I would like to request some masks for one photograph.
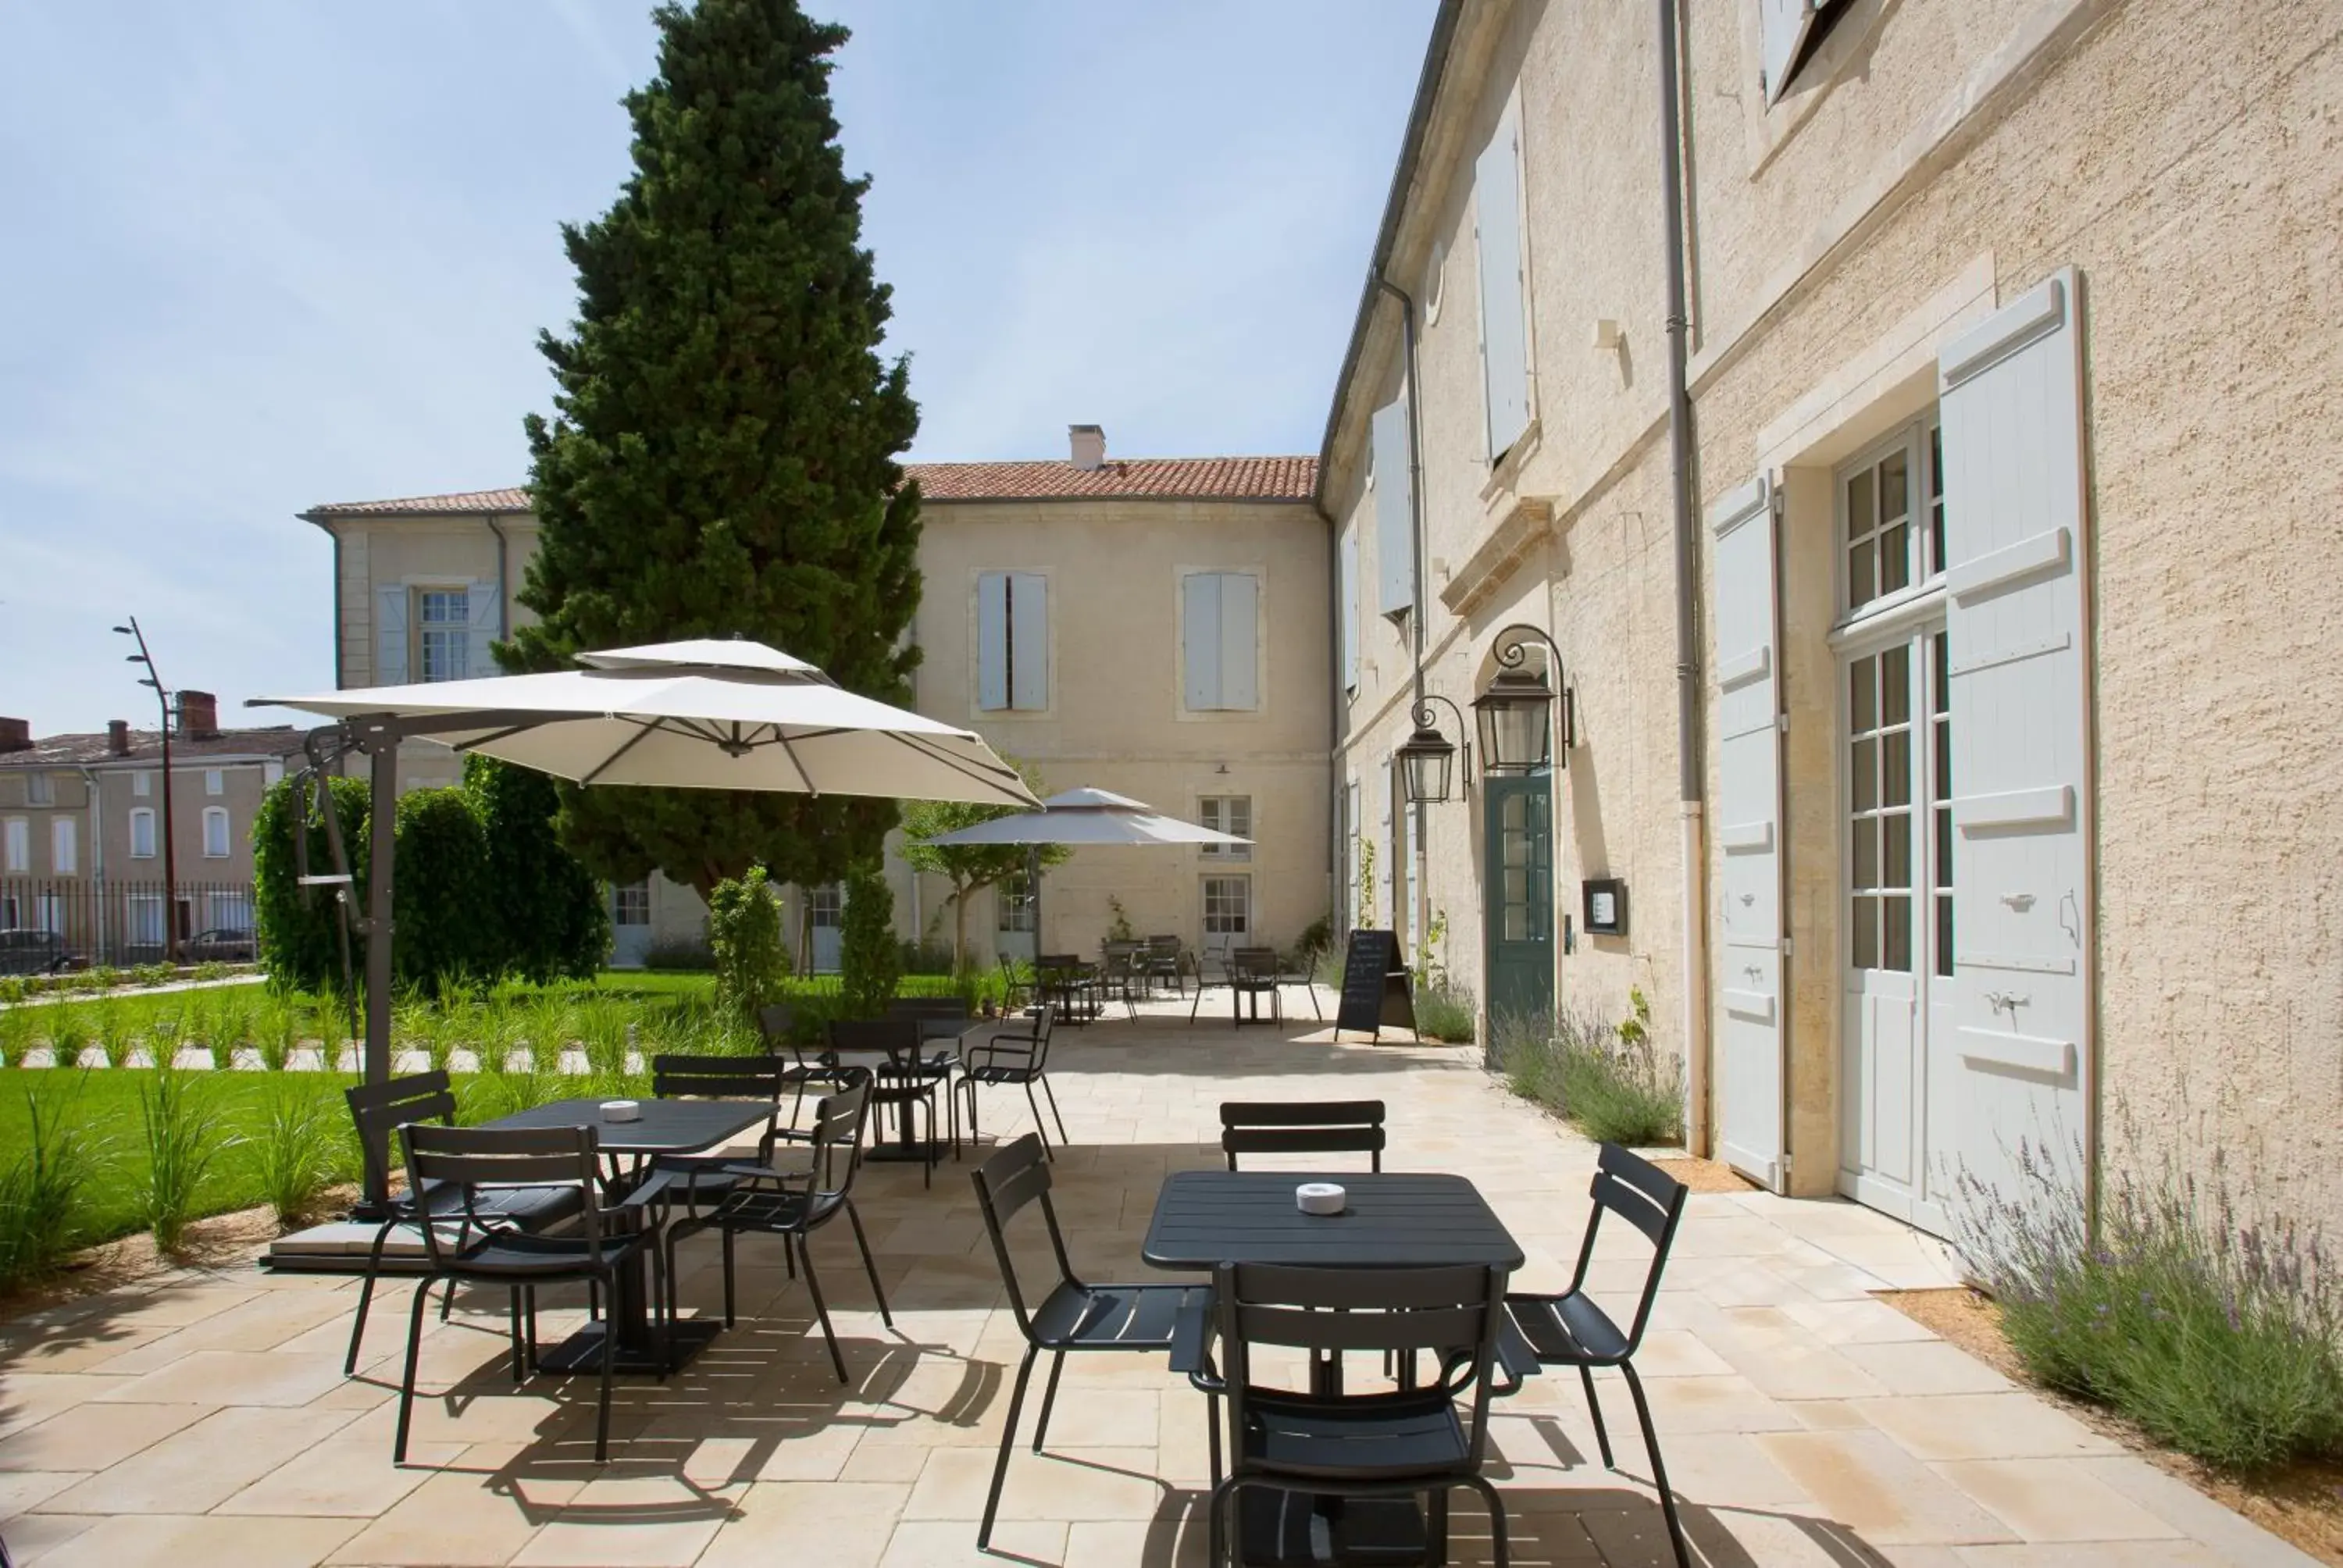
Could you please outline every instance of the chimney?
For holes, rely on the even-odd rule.
[[[0,753],[25,750],[32,749],[33,743],[28,720],[19,718],[0,717]]]
[[[216,695],[194,689],[183,689],[176,694],[178,706],[178,734],[183,739],[209,739],[219,734]]]
[[[131,745],[128,721],[122,719],[108,720],[107,731],[108,748],[110,754],[118,757],[128,756],[131,750]]]
[[[1071,425],[1069,428],[1071,466],[1077,469],[1086,471],[1097,471],[1105,465],[1105,439],[1101,427],[1095,425]]]

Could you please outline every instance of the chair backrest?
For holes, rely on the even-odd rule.
[[[652,1092],[659,1099],[709,1099],[765,1101],[771,1111],[759,1139],[759,1158],[768,1157],[780,1126],[780,1099],[789,1083],[785,1064],[773,1056],[705,1056],[659,1053],[650,1060]]]
[[[759,1007],[757,1014],[759,1029],[769,1051],[777,1056],[786,1054],[800,1061],[802,1057],[797,1040],[798,1022],[796,1007],[788,1003],[775,1003]]]
[[[970,1019],[970,1009],[965,1000],[956,997],[896,998],[888,1003],[886,1016],[890,1019],[908,1019],[919,1024],[922,1039],[949,1038],[959,1033]]]
[[[1654,1247],[1650,1266],[1626,1341],[1629,1354],[1637,1347],[1654,1305],[1674,1236],[1689,1195],[1689,1188],[1637,1154],[1619,1145],[1606,1142],[1599,1147],[1597,1170],[1589,1187],[1593,1205],[1570,1290],[1573,1294],[1584,1289],[1604,1214],[1614,1213],[1643,1232]]]
[[[818,1196],[844,1197],[850,1191],[860,1162],[860,1151],[868,1114],[872,1076],[866,1068],[850,1067],[840,1070],[840,1087],[817,1103],[810,1132],[812,1185]],[[842,1150],[847,1156],[843,1176],[834,1176],[835,1156]]]
[[[362,1157],[367,1191],[380,1191],[378,1183],[387,1180],[392,1159],[390,1142],[393,1131],[409,1123],[435,1121],[452,1124],[458,1111],[447,1071],[441,1070],[392,1079],[380,1083],[354,1085],[346,1091],[346,1099],[353,1117]]]
[[[1168,935],[1151,935],[1146,940],[1146,944],[1151,953],[1157,956],[1177,956],[1182,950],[1182,939],[1175,934]]]
[[[1232,949],[1229,956],[1231,967],[1241,974],[1274,976],[1278,969],[1278,956],[1273,947],[1250,946]]]
[[[1384,1102],[1379,1100],[1331,1101],[1222,1102],[1222,1145],[1229,1170],[1238,1170],[1237,1158],[1243,1153],[1365,1152],[1372,1156],[1372,1169],[1378,1171],[1386,1143]]]
[[[1017,1324],[1029,1342],[1035,1338],[1029,1304],[1022,1291],[1007,1239],[1009,1222],[1028,1205],[1038,1201],[1063,1284],[1078,1287],[1051,1198],[1051,1179],[1050,1163],[1039,1137],[1029,1131],[997,1151],[971,1173],[982,1219],[997,1259]]]
[[[828,1025],[830,1050],[834,1054],[855,1053],[884,1055],[889,1071],[905,1071],[916,1067],[923,1042],[919,1020],[900,1017],[874,1020],[833,1020]]]
[[[545,1128],[457,1127],[411,1121],[400,1128],[411,1188],[419,1191],[427,1184],[443,1183],[460,1191],[461,1201],[447,1216],[458,1221],[456,1236],[447,1237],[444,1222],[420,1225],[433,1269],[444,1269],[483,1225],[477,1201],[481,1190],[575,1185],[580,1191],[579,1232],[594,1262],[600,1260],[604,1224],[598,1199],[599,1169],[597,1129],[590,1125]]]
[[[1310,1362],[1347,1352],[1427,1352],[1443,1370],[1439,1382],[1420,1392],[1425,1402],[1471,1397],[1470,1462],[1477,1468],[1483,1452],[1494,1348],[1504,1319],[1505,1270],[1473,1265],[1371,1269],[1223,1263],[1215,1271],[1215,1304],[1229,1392],[1231,1432],[1245,1432],[1248,1402],[1256,1392],[1254,1347],[1305,1352]],[[1332,1396],[1272,1386],[1282,1402],[1305,1402],[1337,1408],[1350,1399],[1385,1402],[1395,1397],[1387,1392]]]

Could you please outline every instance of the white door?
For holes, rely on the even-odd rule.
[[[613,968],[632,969],[645,966],[653,941],[649,880],[645,879],[611,888],[612,938],[610,963]]]
[[[842,884],[832,884],[811,888],[808,892],[811,967],[816,973],[834,973],[841,968],[843,895]]]
[[[1716,1033],[1718,1156],[1771,1189],[1781,1189],[1785,1095],[1783,1060],[1779,711],[1775,535],[1771,484],[1762,477],[1730,494],[1712,511],[1719,787],[1715,822],[1720,1020]]]
[[[1962,892],[1951,1009],[1959,1061],[1952,1155],[1976,1181],[2016,1204],[2044,1200],[2055,1188],[2083,1195],[2095,1091],[2089,1021],[2094,920],[2090,864],[2089,674],[2079,314],[2076,275],[2071,268],[2048,279],[1942,351],[1939,374],[1946,507],[1948,672],[1952,711],[1952,872]]]
[[[1000,960],[1031,963],[1035,956],[1035,909],[1032,889],[1027,877],[1021,871],[996,886],[994,897],[996,924],[994,941],[995,954]]]

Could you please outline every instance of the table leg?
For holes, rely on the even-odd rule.
[[[650,1318],[647,1251],[639,1251],[618,1271],[601,1321],[588,1323],[539,1357],[539,1370],[564,1375],[598,1372],[606,1344],[615,1350],[614,1372],[664,1374],[668,1366]],[[722,1332],[720,1319],[689,1319],[671,1325],[675,1365],[686,1363]]]

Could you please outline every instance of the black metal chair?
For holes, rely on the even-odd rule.
[[[1174,1361],[1202,1389],[1227,1395],[1230,1468],[1210,1496],[1210,1562],[1216,1568],[1232,1556],[1230,1510],[1249,1488],[1273,1488],[1297,1505],[1266,1512],[1276,1561],[1324,1528],[1342,1559],[1341,1521],[1318,1510],[1320,1499],[1424,1497],[1433,1561],[1444,1561],[1446,1493],[1459,1485],[1477,1491],[1488,1506],[1495,1563],[1510,1561],[1502,1497],[1483,1473],[1489,1400],[1513,1390],[1530,1364],[1521,1352],[1507,1352],[1503,1270],[1471,1266],[1347,1269],[1225,1263],[1216,1271],[1212,1322],[1226,1366],[1223,1376],[1193,1370],[1203,1330],[1192,1320],[1183,1323]],[[1347,1394],[1340,1384],[1340,1357],[1352,1351],[1379,1352],[1406,1366],[1425,1352],[1443,1371],[1434,1383]],[[1311,1372],[1307,1390],[1255,1383],[1254,1348],[1262,1346],[1304,1352]]]
[[[1245,947],[1233,950],[1230,955],[1228,971],[1232,990],[1232,1027],[1266,1021],[1281,1028],[1283,1023],[1279,960],[1274,949],[1264,947]],[[1260,1007],[1264,997],[1270,1007],[1270,1019],[1262,1020]]]
[[[511,1333],[516,1381],[536,1368],[536,1287],[568,1282],[588,1282],[616,1298],[620,1271],[644,1256],[654,1270],[652,1299],[657,1302],[659,1254],[637,1195],[615,1208],[605,1208],[598,1197],[602,1168],[595,1128],[463,1128],[411,1123],[402,1128],[411,1191],[447,1189],[459,1194],[452,1213],[439,1222],[422,1226],[429,1272],[419,1282],[413,1301],[395,1438],[395,1464],[405,1462],[425,1307],[433,1283],[469,1282],[502,1286],[511,1293]],[[578,1193],[578,1233],[553,1238],[498,1226],[483,1195],[559,1185]],[[607,1459],[610,1387],[615,1351],[607,1342],[600,1361],[596,1461]]]
[[[1222,1145],[1229,1171],[1237,1170],[1239,1154],[1362,1152],[1372,1156],[1372,1170],[1380,1172],[1383,1151],[1387,1147],[1384,1102],[1379,1100],[1330,1101],[1222,1102]]]
[[[1033,1452],[1041,1452],[1065,1358],[1069,1352],[1131,1352],[1161,1355],[1172,1348],[1174,1329],[1184,1311],[1204,1312],[1210,1298],[1205,1287],[1169,1283],[1085,1284],[1074,1273],[1051,1201],[1050,1168],[1039,1136],[1029,1132],[996,1151],[971,1173],[980,1211],[1026,1349],[1018,1372],[979,1535],[979,1550],[988,1548],[1031,1372],[1038,1355],[1048,1351],[1053,1357],[1033,1437]],[[1006,1228],[1019,1212],[1038,1201],[1058,1269],[1058,1278],[1037,1305],[1029,1303],[1010,1251]],[[1213,1425],[1214,1467],[1217,1473],[1217,1425]]]
[[[1068,1137],[1047,1076],[1047,1060],[1056,1014],[1054,1005],[1046,1003],[1027,1017],[1024,1029],[1001,1030],[970,1050],[963,1061],[960,1082],[968,1098],[968,1122],[971,1141],[979,1135],[977,1088],[980,1085],[1005,1085],[1023,1088],[1045,1156],[1054,1159],[1034,1091],[1037,1084],[1048,1101],[1063,1144]]]
[[[657,1098],[761,1101],[772,1108],[767,1123],[759,1134],[753,1163],[759,1169],[771,1169],[779,1142],[806,1143],[810,1136],[794,1128],[795,1103],[785,1123],[780,1106],[781,1092],[795,1083],[800,1095],[805,1079],[773,1057],[659,1055],[651,1060],[652,1091]],[[680,1203],[688,1215],[712,1209],[739,1187],[742,1180],[736,1170],[748,1157],[735,1154],[659,1155],[651,1163],[652,1171],[667,1178],[659,1196],[665,1210]],[[665,1226],[664,1247],[669,1279],[674,1278],[676,1231]]]
[[[1514,1324],[1541,1363],[1579,1368],[1605,1469],[1617,1469],[1592,1376],[1594,1368],[1615,1367],[1623,1373],[1632,1394],[1679,1568],[1691,1568],[1691,1561],[1644,1392],[1632,1361],[1645,1330],[1690,1190],[1645,1160],[1617,1144],[1602,1144],[1590,1194],[1594,1204],[1571,1284],[1561,1295],[1514,1293],[1505,1299]],[[1643,1232],[1654,1246],[1651,1264],[1630,1327],[1623,1332],[1612,1317],[1584,1292],[1603,1216],[1614,1212]]]
[[[844,1213],[852,1230],[884,1323],[892,1328],[891,1315],[864,1230],[850,1196],[870,1101],[872,1079],[866,1068],[841,1068],[844,1087],[818,1102],[809,1132],[810,1164],[804,1173],[777,1171],[767,1165],[740,1162],[729,1167],[739,1185],[711,1211],[675,1214],[671,1201],[662,1207],[670,1259],[677,1240],[709,1228],[721,1234],[725,1322],[729,1329],[735,1322],[735,1238],[744,1232],[778,1235],[792,1257],[792,1271],[802,1273],[840,1382],[850,1380],[807,1244],[811,1234]],[[676,1312],[676,1281],[671,1267],[667,1276],[669,1321]],[[687,1190],[677,1195],[689,1202]]]
[[[1043,1004],[1054,1006],[1059,1020],[1078,1028],[1097,1019],[1101,1011],[1101,980],[1096,970],[1074,954],[1038,955],[1034,960],[1039,995]]]
[[[1185,997],[1187,967],[1181,940],[1177,935],[1151,935],[1147,939],[1143,960],[1146,972],[1151,981],[1170,980],[1178,994]]]
[[[367,1189],[387,1187],[393,1132],[410,1123],[454,1124],[457,1110],[447,1071],[437,1070],[347,1088],[345,1098],[353,1117]],[[390,1198],[368,1252],[346,1357],[345,1376],[355,1374],[374,1290],[388,1240],[402,1227],[417,1228],[426,1211],[435,1217],[453,1215],[461,1204],[461,1194],[453,1189],[414,1189]],[[500,1227],[541,1232],[556,1229],[576,1218],[579,1207],[575,1189],[567,1185],[499,1190],[486,1198],[482,1211]]]
[[[870,1105],[880,1113],[881,1126],[873,1138],[884,1138],[884,1112],[891,1107],[901,1122],[906,1137],[918,1142],[918,1111],[924,1111],[928,1128],[922,1154],[923,1186],[931,1186],[939,1133],[937,1103],[939,1084],[949,1085],[950,1058],[931,1062],[924,1053],[925,1041],[919,1020],[910,1017],[876,1020],[837,1020],[828,1024],[829,1063],[864,1066],[871,1075],[869,1094]],[[957,1115],[953,1113],[952,1136],[957,1139]],[[866,1062],[848,1062],[850,1057],[868,1058]]]

